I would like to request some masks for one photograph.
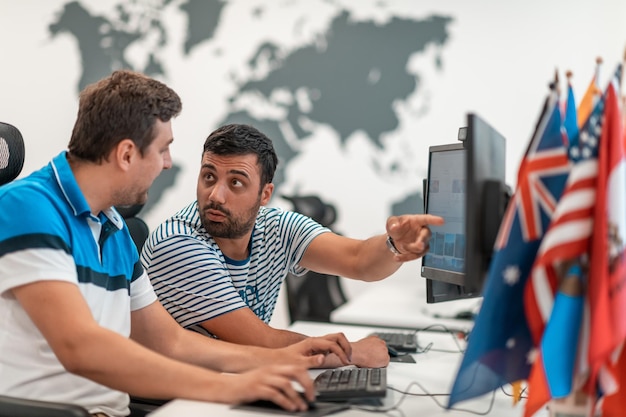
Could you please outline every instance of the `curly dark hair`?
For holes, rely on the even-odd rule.
[[[138,147],[142,155],[155,138],[154,127],[157,118],[165,122],[178,115],[182,109],[181,99],[171,88],[156,80],[139,73],[128,70],[118,70],[107,77],[87,86],[79,95],[79,110],[68,147],[70,154],[75,157],[94,162],[105,160],[113,148],[124,139],[131,139]]]

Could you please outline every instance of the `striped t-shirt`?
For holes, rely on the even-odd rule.
[[[307,247],[315,237],[330,230],[310,218],[297,213],[276,208],[260,207],[250,244],[249,258],[242,260],[233,260],[224,256],[214,240],[202,226],[196,202],[193,202],[160,225],[151,235],[144,246],[141,256],[142,263],[162,304],[182,326],[207,334],[200,324],[215,317],[247,306],[262,320],[268,324],[274,310],[281,283],[288,273],[302,275],[308,271],[298,265]]]

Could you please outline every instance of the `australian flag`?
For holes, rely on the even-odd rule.
[[[558,94],[553,87],[547,98],[525,155],[519,169],[517,186],[501,225],[494,250],[494,255],[483,291],[483,303],[470,336],[466,351],[452,388],[448,408],[459,402],[488,393],[503,385],[528,378],[531,366],[533,343],[524,312],[524,288],[544,233],[547,228],[558,201],[564,189],[570,167],[570,163],[562,131],[562,119],[558,101]]]

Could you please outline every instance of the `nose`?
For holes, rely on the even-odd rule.
[[[172,161],[170,151],[169,153],[169,149],[164,155],[163,162],[163,168],[164,170],[169,169],[172,167]]]
[[[218,183],[214,184],[209,194],[209,199],[211,202],[215,202],[221,204],[225,202],[226,191],[226,187],[222,185],[218,182]]]

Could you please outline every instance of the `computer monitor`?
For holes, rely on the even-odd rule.
[[[488,271],[496,235],[507,203],[508,193],[505,183],[505,138],[474,113],[467,116],[467,128],[460,130],[459,142],[447,145],[431,146],[429,152],[428,177],[424,184],[424,194],[425,212],[443,217],[447,222],[442,226],[431,226],[432,234],[429,251],[422,260],[421,276],[426,278],[427,302],[433,303],[480,296],[483,283]]]

